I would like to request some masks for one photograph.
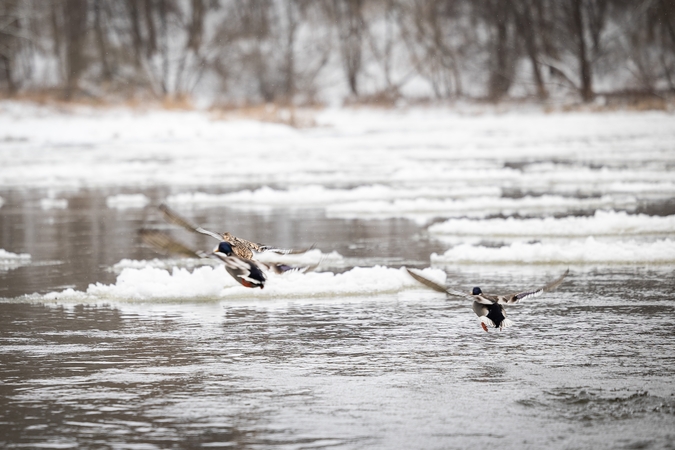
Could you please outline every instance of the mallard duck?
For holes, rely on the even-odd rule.
[[[164,214],[165,218],[170,222],[180,226],[190,231],[212,237],[215,239],[229,243],[232,248],[233,253],[238,257],[250,260],[254,258],[254,253],[259,253],[268,251],[283,254],[292,253],[292,250],[280,249],[265,245],[256,243],[243,239],[237,237],[228,232],[221,234],[216,233],[195,225],[171,209],[166,204],[162,204],[158,207]]]
[[[305,272],[312,267],[295,267],[278,263],[268,264],[240,257],[235,254],[232,246],[227,242],[223,241],[210,253],[193,249],[160,231],[151,229],[140,229],[139,233],[143,241],[162,253],[174,254],[192,258],[215,258],[224,263],[229,274],[245,287],[263,287],[266,279],[262,270],[272,271],[279,274],[291,271]],[[249,278],[256,280],[252,282]]]
[[[480,326],[487,332],[489,327],[502,329],[513,325],[512,321],[506,317],[506,312],[503,305],[516,303],[521,300],[538,296],[546,292],[550,292],[561,284],[564,279],[569,273],[569,268],[557,279],[538,289],[524,291],[514,294],[504,295],[484,294],[480,287],[474,287],[469,295],[465,293],[448,289],[412,270],[406,268],[409,274],[418,281],[427,286],[440,292],[444,292],[449,295],[468,298],[473,300],[472,308],[479,318]]]
[[[262,270],[258,267],[256,263],[248,259],[241,258],[234,254],[233,248],[230,243],[223,241],[214,249],[213,254],[224,263],[227,271],[233,278],[245,287],[252,288],[264,288],[266,277]]]

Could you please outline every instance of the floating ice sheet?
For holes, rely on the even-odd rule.
[[[593,216],[581,217],[572,216],[561,218],[548,217],[540,219],[518,219],[510,217],[505,219],[500,218],[485,220],[453,219],[429,226],[429,233],[436,235],[475,236],[548,236],[562,237],[566,236],[639,235],[666,234],[675,236],[675,216],[650,216],[642,214],[632,215],[622,211],[609,211],[597,210]]]
[[[98,283],[90,285],[85,292],[70,289],[59,292],[53,292],[40,297],[45,300],[100,301],[191,301],[199,300],[208,301],[257,299],[304,298],[363,297],[392,294],[411,289],[421,289],[420,284],[411,277],[404,268],[397,269],[380,266],[370,267],[356,267],[344,273],[322,272],[303,273],[297,272],[288,272],[281,275],[268,274],[268,279],[264,289],[243,288],[225,270],[222,266],[202,266],[191,270],[183,268],[175,268],[168,270],[152,267],[122,269],[114,284],[108,285]],[[425,269],[423,273],[429,273],[432,278],[439,278],[445,274],[437,269]]]
[[[396,200],[392,202],[378,201],[365,201],[333,205],[326,207],[328,217],[351,218],[426,217],[483,217],[500,214],[507,215],[531,215],[561,213],[573,211],[593,210],[603,208],[633,208],[637,202],[636,198],[632,196],[604,196],[597,198],[579,198],[550,195],[545,195],[537,197],[528,196],[520,198],[492,197],[478,197],[470,199],[448,200],[421,199],[415,200]]]
[[[563,243],[532,243],[516,242],[510,245],[501,247],[490,247],[462,244],[454,247],[440,255],[435,253],[431,255],[431,264],[436,265],[469,264],[549,264],[590,265],[631,264],[643,265],[656,264],[675,264],[675,240],[665,239],[652,242],[641,242],[634,240],[623,241],[601,242],[590,237],[584,240],[573,240]]]
[[[40,205],[43,210],[56,209],[65,209],[68,207],[68,203],[67,199],[59,198],[44,198],[40,200]]]
[[[24,253],[18,254],[7,251],[3,249],[0,249],[0,271],[5,271],[13,269],[21,266],[26,265],[31,263],[31,255]]]
[[[256,190],[246,190],[225,194],[210,194],[202,192],[186,193],[172,195],[167,198],[167,202],[172,205],[206,206],[223,205],[239,207],[260,206],[304,208],[311,207],[321,207],[334,204],[368,200],[372,201],[383,200],[432,198],[436,199],[449,198],[459,198],[479,196],[501,196],[501,189],[496,186],[463,186],[436,188],[430,187],[395,188],[383,185],[370,185],[362,186],[351,189],[330,189],[320,185],[309,185],[283,190],[277,190],[266,186]]]
[[[110,196],[106,199],[106,205],[110,208],[121,209],[142,208],[146,206],[150,203],[150,199],[146,196],[142,194],[122,194],[118,195]]]

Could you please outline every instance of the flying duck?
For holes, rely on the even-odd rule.
[[[282,273],[290,271],[306,272],[311,267],[295,267],[284,264],[267,264],[240,257],[234,253],[232,245],[222,240],[215,249],[210,253],[194,250],[164,233],[158,230],[148,229],[141,229],[139,233],[143,241],[163,253],[175,254],[191,258],[215,258],[224,263],[227,271],[236,281],[246,287],[264,287],[266,279],[263,269],[277,273]]]
[[[255,262],[242,258],[234,254],[233,248],[230,243],[223,241],[215,248],[212,254],[224,263],[227,272],[237,281],[245,287],[252,288],[260,287],[263,290],[266,279],[265,275]]]
[[[283,254],[287,254],[292,253],[292,250],[283,249],[279,249],[265,245],[256,243],[243,239],[237,237],[228,232],[221,234],[216,233],[195,225],[171,209],[166,204],[162,204],[158,207],[164,214],[165,218],[170,222],[180,226],[189,231],[209,236],[215,239],[229,243],[234,254],[239,257],[250,260],[254,258],[254,253],[259,253],[268,251]]]
[[[546,292],[550,292],[560,285],[564,279],[569,273],[569,268],[557,279],[538,289],[524,291],[513,294],[504,295],[484,294],[480,287],[474,287],[469,295],[465,293],[448,289],[433,281],[425,277],[413,270],[406,268],[409,274],[415,279],[425,285],[437,291],[442,292],[454,296],[468,298],[473,300],[472,308],[478,317],[481,327],[487,332],[489,327],[502,329],[514,325],[512,321],[506,317],[506,312],[503,305],[516,303],[521,300],[538,296]]]

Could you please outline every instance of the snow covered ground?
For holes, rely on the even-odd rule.
[[[404,110],[330,109],[314,112],[317,127],[297,129],[285,125],[247,120],[219,120],[207,112],[77,108],[66,110],[0,101],[0,192],[12,189],[49,189],[40,206],[45,209],[68,209],[70,193],[83,189],[125,189],[108,197],[107,207],[120,210],[150,208],[163,201],[184,212],[211,207],[316,210],[338,220],[400,218],[416,220],[439,245],[428,261],[434,266],[497,264],[563,264],[573,266],[628,264],[672,267],[675,263],[675,221],[671,204],[675,193],[675,116],[665,112],[545,113],[538,110],[472,113],[442,108],[413,108]],[[168,295],[162,286],[172,286],[177,296],[190,292],[197,297],[228,297],[231,293],[264,297],[291,295],[305,296],[388,292],[411,288],[415,284],[398,268],[385,267],[357,268],[337,275],[329,271],[280,277],[262,291],[233,287],[221,267],[172,268],[141,261],[125,261],[116,269],[120,274],[115,285],[92,284],[86,293],[72,294],[142,298]],[[148,192],[162,186],[162,197]]]

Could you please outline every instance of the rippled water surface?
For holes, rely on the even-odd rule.
[[[45,229],[38,223],[47,219],[62,238],[54,243],[47,233],[34,233],[35,258],[53,262],[13,269],[2,275],[4,293],[15,297],[0,303],[1,442],[4,447],[83,448],[287,447],[294,448],[460,448],[497,445],[512,448],[668,448],[675,437],[675,339],[673,293],[675,286],[673,269],[629,267],[577,268],[557,292],[508,308],[515,325],[501,332],[483,333],[467,303],[421,289],[374,297],[194,302],[188,299],[169,303],[101,302],[86,304],[25,300],[17,295],[71,285],[83,290],[89,282],[115,279],[109,267],[123,256],[154,258],[152,251],[133,242],[140,212],[116,215],[66,210],[53,215],[27,211],[20,219],[12,219],[12,203],[7,203],[4,228]],[[361,244],[350,252],[355,259],[377,253],[394,265],[404,260],[422,266],[433,241],[400,245],[421,230],[409,222],[362,222],[348,232],[334,227],[331,240]],[[561,267],[478,266],[449,269],[449,279],[464,287],[477,280],[508,291],[543,282],[561,271]],[[313,229],[317,236],[331,225],[317,218]],[[273,234],[268,237],[294,245],[293,235]],[[240,221],[254,218],[254,213],[238,216]],[[95,251],[86,243],[99,240]],[[280,221],[294,221],[298,218],[281,216]]]

